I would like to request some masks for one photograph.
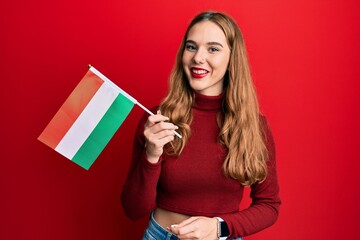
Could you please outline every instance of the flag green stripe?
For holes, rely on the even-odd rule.
[[[121,94],[119,94],[113,103],[90,135],[71,160],[73,161],[85,169],[89,169],[93,163],[100,154],[112,137],[121,125],[134,106],[134,103],[127,98]]]

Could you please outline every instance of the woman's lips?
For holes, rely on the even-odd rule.
[[[196,68],[194,67],[190,69],[191,76],[195,78],[202,78],[206,76],[206,75],[210,72],[206,70],[201,68]]]

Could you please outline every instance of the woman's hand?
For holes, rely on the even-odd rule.
[[[148,120],[145,124],[144,134],[146,139],[146,151],[147,157],[149,162],[154,163],[158,163],[159,159],[163,152],[163,146],[173,140],[175,135],[173,130],[178,129],[178,127],[171,123],[167,122],[169,118],[164,116],[158,111],[156,115],[149,116]]]
[[[168,229],[172,232],[177,235],[177,237],[181,239],[181,240],[186,239],[212,240],[217,239],[217,231],[218,225],[217,220],[216,218],[200,217],[192,217],[185,220],[179,224],[177,225],[173,225]]]

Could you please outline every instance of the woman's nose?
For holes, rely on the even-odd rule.
[[[194,62],[198,64],[202,64],[205,63],[206,59],[206,55],[203,50],[199,49],[195,54],[193,58]]]

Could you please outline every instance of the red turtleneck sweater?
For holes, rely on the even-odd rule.
[[[135,220],[149,215],[151,211],[158,207],[171,211],[194,216],[220,217],[225,220],[229,228],[231,237],[239,237],[252,234],[272,225],[277,219],[280,203],[275,160],[275,146],[270,130],[267,125],[265,118],[262,118],[266,135],[266,141],[269,152],[268,175],[264,182],[253,184],[251,188],[252,205],[247,209],[239,210],[239,205],[242,199],[244,187],[237,181],[224,177],[221,167],[227,152],[226,147],[216,142],[219,131],[216,120],[216,116],[222,105],[222,96],[212,97],[196,94],[193,110],[193,121],[191,125],[191,136],[181,155],[177,158],[163,155],[160,161],[156,164],[152,164],[147,161],[144,149],[145,140],[143,135],[144,125],[149,115],[144,114],[139,123],[134,142],[133,155],[128,176],[122,190],[121,197],[123,208],[128,217]]]

